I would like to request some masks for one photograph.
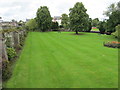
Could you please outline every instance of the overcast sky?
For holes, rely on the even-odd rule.
[[[76,2],[83,2],[83,5],[84,3],[86,10],[87,8],[87,13],[89,14],[92,19],[97,18],[102,19],[106,17],[103,15],[103,11],[105,11],[110,4],[113,3],[120,1],[118,0],[0,0],[0,18],[1,16],[3,20],[8,21],[13,20],[11,19],[20,20],[24,20],[34,18],[36,16],[36,12],[39,7],[42,6],[47,6],[49,9],[52,17],[53,16],[59,16],[64,13],[70,14],[69,13],[69,8],[72,8]]]

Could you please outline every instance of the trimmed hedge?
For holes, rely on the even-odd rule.
[[[14,64],[15,63],[17,58],[18,58],[20,51],[21,51],[24,44],[25,38],[27,35],[28,31],[17,30],[12,29],[8,30],[0,31],[1,34],[2,32],[3,37],[3,41],[5,39],[6,50],[7,52],[8,60],[2,60],[2,67],[1,65],[2,69],[2,81],[4,82],[8,80],[9,78],[10,80],[10,76],[11,77]],[[10,32],[20,32],[20,38],[19,36],[20,43],[19,41],[18,45],[11,46],[11,39],[10,41],[11,37],[7,37],[6,38],[5,33],[9,33]],[[22,31],[22,35],[21,33]]]

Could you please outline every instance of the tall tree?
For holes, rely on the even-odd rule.
[[[106,9],[108,10],[104,12],[104,15],[108,16],[112,15],[110,14],[116,10],[115,4],[113,3]]]
[[[105,32],[105,28],[106,30],[105,25],[106,27],[106,22],[104,21],[100,21],[99,24],[98,28],[101,34],[104,34]]]
[[[106,30],[110,35],[111,33],[116,31],[115,27],[119,24],[120,24],[120,0],[119,2],[115,4],[116,3],[114,3],[110,5],[105,13],[105,15],[109,17],[109,19],[107,21],[105,27],[106,25]]]
[[[100,19],[96,18],[92,20],[92,26],[94,27],[98,27],[99,23],[99,20]]]
[[[86,29],[85,30],[86,32],[90,32],[92,28],[92,19],[90,17],[87,22]]]
[[[117,10],[119,10],[120,12],[120,0],[117,4],[117,8],[116,6]]]
[[[103,14],[107,16],[107,17],[111,16],[112,13],[118,10],[120,11],[120,0],[117,4],[113,3],[108,7],[106,11],[105,10]]]
[[[87,9],[86,10],[82,2],[77,2],[74,6],[74,7],[69,10],[70,12],[69,17],[70,15],[70,25],[71,27],[70,28],[74,31],[75,31],[77,35],[78,33],[78,31],[84,31],[86,28],[86,24],[89,22],[87,22],[89,18],[88,14],[86,13]]]
[[[38,26],[40,30],[40,31],[44,32],[51,28],[52,18],[48,9],[47,6],[40,6],[42,7],[38,8],[36,15],[37,16],[36,19]]]
[[[69,28],[69,18],[67,14],[62,14],[62,18],[60,19],[62,19],[61,23],[64,28],[67,29]]]
[[[110,32],[111,33],[116,31],[115,27],[119,24],[120,24],[120,11],[118,10],[114,12],[112,12],[112,13],[109,17],[109,19],[107,20],[107,24],[106,27],[107,25],[106,29],[107,27],[107,32]]]

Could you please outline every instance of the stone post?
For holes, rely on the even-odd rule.
[[[13,38],[14,36],[14,45],[15,49],[18,45],[20,45],[19,33],[17,32],[12,32],[14,33]]]
[[[13,32],[11,32],[3,34],[5,35],[5,42],[7,46],[13,48],[14,46],[14,37]]]

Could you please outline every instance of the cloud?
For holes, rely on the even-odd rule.
[[[104,18],[103,13],[106,9],[111,3],[117,2],[120,0],[70,0],[72,1],[68,0],[1,0],[0,3],[0,16],[3,17],[3,20],[10,20],[14,19],[19,20],[24,20],[28,18],[34,18],[36,15],[37,9],[41,6],[48,6],[49,9],[52,16],[59,16],[64,13],[70,14],[69,13],[69,8],[72,8],[76,2],[83,2],[83,3],[87,9],[88,10],[87,12],[90,16],[92,18],[97,18],[97,17],[101,19],[102,18]]]

